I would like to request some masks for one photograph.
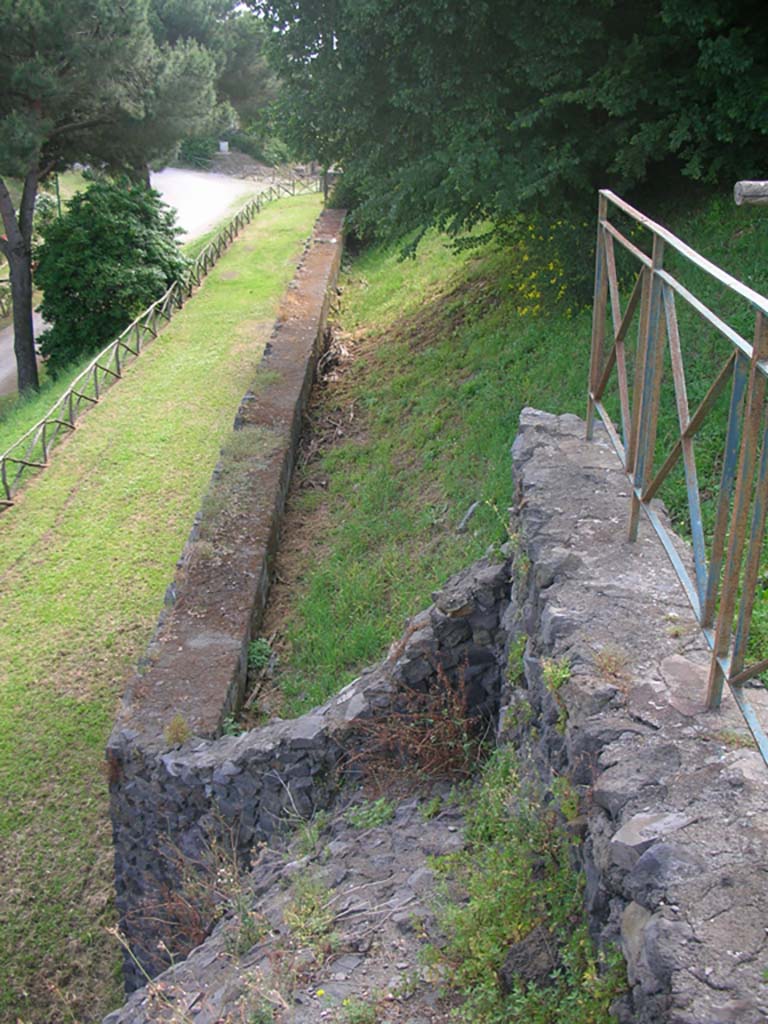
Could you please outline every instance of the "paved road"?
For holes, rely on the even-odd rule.
[[[176,209],[178,223],[185,233],[180,236],[181,241],[187,241],[205,233],[223,218],[236,200],[258,190],[257,183],[219,174],[167,168],[151,175],[151,185],[160,192],[165,202]],[[11,326],[0,331],[0,395],[13,393],[16,389],[16,368],[13,350],[13,330]],[[39,334],[43,328],[42,319],[39,314],[35,314],[35,335]]]
[[[17,375],[15,358],[13,348],[13,328],[10,326],[0,331],[0,395],[13,394],[16,390]],[[33,313],[33,320],[34,331],[36,336],[41,333],[44,327],[42,318],[39,313]]]
[[[151,174],[151,186],[161,193],[163,200],[177,210],[177,220],[184,233],[181,241],[187,241],[203,234],[223,219],[235,200],[257,191],[257,183],[232,177],[228,175],[170,168]]]

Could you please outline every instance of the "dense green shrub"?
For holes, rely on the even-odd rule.
[[[157,192],[124,179],[116,181],[97,180],[85,191],[74,196],[65,215],[44,227],[44,241],[37,251],[36,283],[45,293],[40,309],[49,327],[41,337],[41,349],[54,376],[61,367],[80,356],[97,350],[119,334],[140,311],[160,297],[186,265],[176,243],[175,214],[162,203]]]
[[[260,161],[270,165],[285,163],[290,159],[290,153],[286,144],[279,138],[271,134],[258,134],[251,131],[240,130],[229,134],[232,147]]]
[[[184,165],[197,168],[207,166],[218,150],[218,141],[214,136],[206,135],[183,140],[180,146],[178,156],[178,162]]]

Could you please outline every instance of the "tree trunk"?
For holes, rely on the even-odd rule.
[[[19,393],[32,389],[39,390],[39,382],[35,352],[32,307],[32,280],[31,257],[32,226],[38,179],[37,169],[28,173],[25,179],[20,209],[17,215],[5,184],[0,177],[0,210],[7,237],[0,242],[0,249],[8,261],[9,265],[12,301],[13,305],[14,349],[17,366],[17,379]]]
[[[32,279],[30,254],[22,250],[19,254],[12,249],[9,254],[10,279],[13,308],[14,350],[17,367],[17,382],[19,394],[31,389],[39,391],[39,382],[35,352],[32,307]]]

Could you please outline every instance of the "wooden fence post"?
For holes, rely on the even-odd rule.
[[[720,602],[713,649],[713,657],[708,685],[707,706],[711,708],[719,707],[726,677],[721,663],[728,653],[732,633],[733,617],[740,586],[741,569],[746,536],[746,528],[752,499],[757,441],[764,410],[766,378],[757,364],[768,357],[768,322],[759,310],[756,315],[753,347],[746,403],[744,411],[738,471],[726,560],[720,595]]]

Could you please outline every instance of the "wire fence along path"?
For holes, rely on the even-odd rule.
[[[180,308],[240,232],[266,204],[284,195],[295,195],[322,190],[322,182],[318,176],[304,178],[297,177],[270,185],[268,189],[249,200],[203,249],[185,271],[183,277],[173,282],[164,295],[142,312],[119,336],[103,349],[75,379],[42,419],[0,455],[0,511],[13,506],[14,497],[26,477],[47,467],[53,450],[59,440],[74,429],[77,420],[82,413],[98,402],[108,388],[121,377],[124,367],[136,358],[147,344],[156,337],[164,323],[170,321],[175,311]]]
[[[768,299],[712,264],[668,231],[607,190],[601,190],[599,204],[587,437],[592,438],[595,413],[599,415],[630,479],[629,540],[636,540],[640,510],[645,513],[669,556],[712,652],[706,706],[717,709],[727,683],[767,764],[768,741],[748,699],[744,686],[768,668],[768,658],[747,665],[747,654],[768,504],[768,425],[765,420],[768,367]],[[705,323],[730,343],[724,363],[693,413],[689,408],[676,302],[685,301]],[[729,383],[731,394],[721,458],[721,478],[711,539],[705,537],[693,439]],[[754,317],[753,343],[742,337],[664,268],[664,254],[668,248],[743,301]],[[684,468],[694,561],[693,579],[676,549],[671,535],[650,503],[681,459]],[[666,357],[669,361],[680,432],[655,471],[657,426]],[[632,255],[639,268],[631,294],[622,312],[614,242]],[[612,208],[652,235],[652,254],[644,253],[611,222]],[[620,424],[614,423],[602,400],[616,370]],[[637,313],[637,346],[630,354],[628,343],[630,327]],[[628,357],[634,361],[633,383],[629,382]]]

